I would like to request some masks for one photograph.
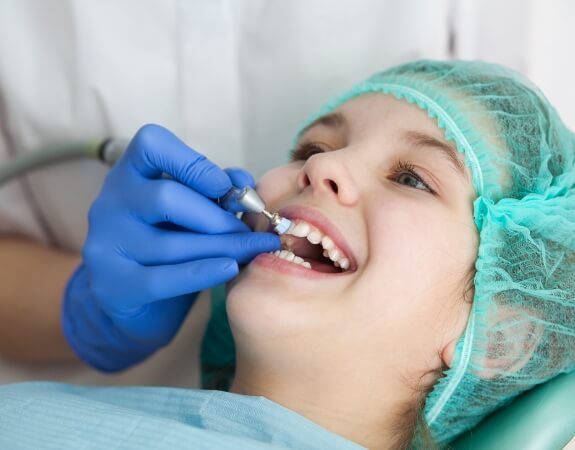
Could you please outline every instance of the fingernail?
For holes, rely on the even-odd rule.
[[[238,270],[236,261],[231,260],[233,261],[229,261],[223,264],[222,269],[225,271],[231,271],[233,272]]]
[[[220,185],[222,189],[223,188],[228,188],[228,189],[232,187],[232,184],[230,179],[228,175],[222,170],[218,168],[218,169],[215,176],[214,177],[214,184]]]

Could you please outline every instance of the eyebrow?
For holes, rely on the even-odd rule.
[[[440,140],[421,132],[413,130],[408,130],[403,133],[402,138],[403,140],[412,146],[418,148],[424,148],[424,147],[437,150],[450,162],[455,169],[463,178],[467,178],[464,164],[461,160],[458,155],[459,152],[452,146]]]
[[[467,176],[464,164],[458,156],[459,152],[452,146],[442,141],[422,132],[414,130],[407,130],[401,135],[402,140],[408,144],[416,148],[426,148],[438,150],[452,165],[455,169],[463,178],[467,179]],[[298,139],[302,137],[307,131],[316,126],[320,125],[335,129],[347,125],[347,119],[339,112],[334,112],[316,119],[302,130],[298,135]]]
[[[298,135],[298,139],[302,137],[308,130],[316,126],[321,125],[331,128],[337,128],[342,126],[347,125],[347,120],[340,112],[335,112],[321,117],[315,120],[300,131]]]

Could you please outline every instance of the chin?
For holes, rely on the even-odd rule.
[[[234,336],[237,332],[252,337],[269,337],[277,331],[278,318],[282,316],[281,309],[278,304],[282,302],[278,284],[261,276],[257,276],[244,269],[237,277],[228,284],[226,307],[231,327],[234,331]]]
[[[227,284],[227,294],[226,307],[230,324],[235,335],[238,333],[259,339],[277,337],[306,329],[312,325],[314,315],[310,307],[310,298],[289,290],[285,283],[280,283],[272,277],[262,276],[256,273],[251,273],[247,267],[233,280]]]

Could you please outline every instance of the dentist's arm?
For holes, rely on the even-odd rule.
[[[70,274],[80,260],[80,256],[43,245],[23,237],[5,234],[0,236],[0,357],[21,362],[54,362],[79,361],[65,340],[60,323],[62,293]]]
[[[241,187],[254,183],[250,175],[239,169],[222,170],[205,157],[187,146],[168,130],[155,125],[147,125],[138,131],[123,156],[110,171],[99,194],[89,212],[89,230],[83,250],[83,262],[70,278],[64,296],[62,323],[66,338],[78,356],[87,363],[103,372],[121,370],[141,361],[171,341],[200,291],[230,280],[238,274],[238,264],[246,264],[259,253],[280,249],[280,240],[276,234],[254,232],[233,214],[222,209],[213,200],[224,195],[234,185]],[[173,179],[161,178],[164,172]]]

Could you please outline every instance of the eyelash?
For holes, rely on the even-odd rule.
[[[432,194],[436,194],[434,190],[430,188],[428,184],[421,178],[411,163],[401,160],[397,160],[391,170],[395,178],[401,175],[408,174],[412,176],[420,183]],[[290,151],[290,161],[306,160],[317,153],[323,153],[324,151],[320,146],[314,143],[303,143]]]
[[[320,146],[314,143],[303,143],[298,146],[290,151],[290,160],[293,161],[302,160],[306,160],[313,155],[309,153],[323,153],[324,151]]]

